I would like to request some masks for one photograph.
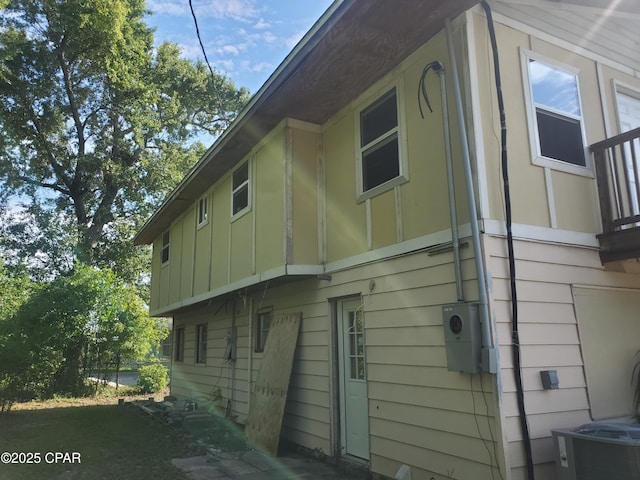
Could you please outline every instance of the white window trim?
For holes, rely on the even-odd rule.
[[[359,102],[354,111],[356,163],[356,186],[357,202],[360,203],[392,189],[409,181],[409,172],[407,155],[405,111],[404,104],[404,92],[403,83],[399,80],[376,90],[375,94],[366,97],[363,101]],[[396,128],[388,132],[383,136],[375,140],[379,141],[397,132],[398,144],[399,166],[399,175],[364,192],[363,182],[362,153],[370,144],[360,147],[361,136],[360,127],[360,118],[361,112],[370,106],[393,88],[395,88],[396,94],[396,103],[398,124]]]
[[[194,365],[206,365],[207,358],[208,338],[209,331],[208,327],[208,323],[201,323],[196,325],[195,348]],[[199,357],[201,339],[200,334],[200,327],[204,326],[205,330],[204,347],[205,345],[204,354],[204,359],[197,358]]]
[[[185,341],[186,329],[184,325],[180,325],[174,329],[174,337],[175,345],[172,357],[174,357],[171,359],[175,362],[184,363]],[[178,331],[182,332],[181,338],[179,338]],[[181,353],[181,355],[178,354]]]
[[[580,86],[579,69],[559,62],[526,49],[520,48],[523,85],[528,124],[529,139],[532,164],[577,175],[595,178],[593,161],[589,152],[585,127],[585,114],[581,97]],[[535,60],[574,75],[576,79],[578,99],[581,115],[577,118],[562,111],[562,116],[570,118],[579,119],[582,136],[585,161],[585,166],[580,166],[547,157],[541,155],[535,106],[533,100],[533,95],[529,72],[529,60]],[[551,108],[546,109],[552,112]]]
[[[634,87],[630,85],[615,79],[612,80],[613,93],[614,99],[613,97],[616,119],[617,132],[618,134],[622,133],[622,128],[620,120],[619,103],[619,95],[623,95],[634,98],[640,100],[640,89]]]
[[[209,200],[207,195],[203,195],[205,196],[200,197],[197,203],[196,210],[196,216],[197,228],[199,229],[203,227],[208,224],[209,218]],[[203,201],[205,206],[204,211],[204,218],[201,222],[200,215],[200,207]]]
[[[169,264],[170,258],[170,253],[171,247],[170,249],[171,241],[171,234],[170,230],[165,230],[162,234],[160,238],[160,255],[161,267],[165,267]],[[164,236],[169,233],[169,240],[166,246],[167,250],[168,250],[167,259],[166,261],[163,261],[162,257],[165,249],[164,240]]]
[[[256,333],[256,339],[254,343],[253,348],[255,353],[264,353],[264,345],[266,342],[266,338],[263,333],[264,332],[263,323],[261,320],[265,315],[269,315],[270,324],[267,330],[267,335],[271,328],[271,322],[273,322],[273,307],[267,307],[259,310],[256,315],[255,327]],[[260,341],[263,345],[258,345]]]
[[[252,162],[251,158],[247,158],[237,164],[237,166],[230,172],[230,184],[231,190],[230,207],[231,221],[234,221],[243,216],[252,209],[252,190],[253,190],[251,182],[252,178]],[[247,185],[248,193],[247,206],[235,213],[233,213],[233,207],[234,193],[245,185]],[[233,187],[233,176],[236,170],[237,170],[247,162],[247,180],[235,189]]]

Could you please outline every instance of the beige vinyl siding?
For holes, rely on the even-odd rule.
[[[253,160],[255,195],[253,203],[253,210],[247,217],[255,216],[255,251],[256,271],[261,272],[284,264],[285,218],[285,133],[281,127],[264,145],[256,151]],[[235,272],[236,265],[241,259],[237,257],[232,257],[232,279],[236,280],[243,277],[242,271],[246,277],[255,272],[243,270]],[[248,237],[244,239],[236,239],[235,224],[231,226],[234,231],[232,243],[238,241],[248,243],[253,236],[247,224],[243,235]],[[254,246],[249,243],[240,254],[250,261]]]
[[[325,156],[326,214],[327,262],[349,257],[367,250],[366,217],[364,204],[356,204],[356,198],[355,157],[354,122],[351,114],[347,114],[328,128],[325,132],[325,139],[324,152]]]
[[[229,273],[229,264],[228,257],[231,226],[229,220],[231,209],[231,180],[227,178],[213,189],[213,198],[211,211],[212,231],[211,254],[211,289],[219,288],[227,284]]]
[[[420,112],[416,94],[419,87],[419,81],[425,65],[436,60],[442,62],[445,68],[445,78],[448,95],[449,119],[458,219],[459,224],[468,223],[468,211],[462,159],[456,113],[450,61],[444,33],[440,32],[405,61],[403,74],[407,141],[407,149],[409,161],[409,182],[400,187],[403,239],[407,240],[451,227],[447,202],[446,158],[444,140],[442,107],[439,76],[432,72],[425,78],[425,85],[433,111],[431,113],[422,99],[423,119]],[[455,21],[452,25],[454,42],[458,41],[461,36]]]
[[[575,427],[591,421],[588,391],[585,376],[583,354],[574,306],[573,285],[582,285],[635,288],[640,287],[640,276],[608,271],[601,264],[596,250],[584,248],[517,240],[515,246],[522,370],[526,409],[532,442],[536,474],[543,477],[553,471],[553,457],[551,429]],[[500,372],[503,390],[501,412],[513,478],[525,478],[524,457],[515,388],[511,342],[511,300],[505,239],[485,236],[485,246],[490,284],[491,311],[496,319],[500,353]],[[540,370],[557,370],[560,388],[556,390],[543,390],[540,378]]]
[[[195,238],[196,232],[195,233],[196,212],[195,208],[191,208],[179,223],[181,231],[181,237],[179,246],[175,251],[176,256],[180,255],[180,267],[179,288],[177,289],[178,297],[175,297],[172,292],[171,303],[193,295],[194,287],[194,277],[196,246]]]
[[[397,242],[397,230],[396,203],[395,188],[377,196],[370,200],[371,206],[371,216],[372,246],[374,249],[390,245]]]
[[[574,5],[563,5],[559,7],[558,3],[550,1],[542,2],[540,6],[527,5],[522,2],[501,2],[491,2],[495,12],[506,15],[534,28],[540,30],[606,58],[634,68],[640,63],[640,52],[636,46],[637,15],[623,15],[619,14],[609,15],[606,22],[602,22],[600,10],[593,8],[581,8]],[[588,34],[596,28],[598,34]]]
[[[320,144],[319,126],[316,131],[308,131],[290,128],[291,146],[292,191],[291,195],[292,207],[292,256],[290,260],[292,264],[307,265],[319,264],[318,225],[318,194],[319,190],[318,179],[318,164]]]
[[[230,271],[229,284],[247,277],[253,273],[253,267],[252,263],[254,246],[253,225],[253,218],[254,212],[250,211],[232,222],[231,229],[229,250],[230,264]]]
[[[151,257],[151,277],[149,310],[152,311],[157,309],[162,301],[160,297],[161,271],[161,248],[162,250],[161,238],[157,238],[153,243]]]
[[[627,417],[634,415],[633,402],[633,390],[629,375],[638,359],[640,332],[640,289],[616,289],[583,287],[577,286],[572,289],[575,303],[575,307],[585,363],[585,367],[592,417],[597,420],[619,417]]]
[[[443,304],[457,301],[451,253],[430,256],[424,252],[418,252],[331,273],[331,281],[310,279],[279,286],[265,284],[248,298],[237,303],[238,345],[246,345],[247,335],[239,319],[251,310],[253,320],[257,311],[271,306],[274,313],[302,312],[302,320],[283,423],[282,437],[311,449],[316,448],[328,454],[335,454],[331,418],[338,418],[339,408],[331,400],[335,392],[329,376],[334,369],[332,326],[332,300],[360,295],[363,303],[367,362],[372,471],[392,477],[403,462],[412,466],[414,478],[444,476],[453,471],[460,478],[491,478],[490,463],[497,477],[495,451],[501,464],[499,428],[495,420],[496,398],[494,376],[484,375],[481,386],[479,377],[447,371],[441,308]],[[215,384],[220,374],[219,361],[208,357],[207,367],[179,366],[181,392],[188,385]],[[244,399],[248,390],[248,351],[241,347],[238,351],[236,371],[234,413],[241,422],[246,418]],[[230,325],[229,313],[223,314],[224,308],[209,324],[209,355],[221,355],[224,337]],[[462,254],[465,292],[469,301],[477,298],[474,263],[471,249],[465,247]],[[251,380],[255,381],[260,366],[261,354],[251,351]],[[232,384],[226,367],[219,384],[226,401],[230,394],[227,386]],[[203,315],[196,312],[180,316],[180,321],[195,326]],[[215,304],[206,309],[210,312],[218,308]]]
[[[543,168],[532,164],[524,94],[528,92],[525,88],[521,72],[521,60],[519,46],[529,49],[529,39],[526,34],[496,22],[495,24],[501,71],[502,87],[505,100],[505,114],[508,121],[508,143],[510,188],[512,193],[512,204],[513,222],[547,227],[551,226]],[[476,48],[477,66],[477,77],[480,95],[478,99],[482,117],[484,152],[488,185],[485,193],[489,198],[490,217],[499,220],[504,218],[504,203],[500,160],[501,156],[499,114],[497,110],[497,103],[489,40],[484,16],[473,15],[473,29],[475,37],[472,41]]]
[[[169,265],[169,271],[168,303],[170,304],[179,300],[181,295],[181,288],[191,289],[191,281],[192,273],[182,268],[185,261],[191,263],[189,256],[183,249],[184,243],[183,233],[184,223],[184,217],[171,227],[170,234],[170,249],[168,267]],[[182,283],[184,278],[187,284]]]
[[[597,100],[600,96],[596,62],[588,58],[506,25],[496,22],[496,32],[499,49],[502,82],[505,101],[508,135],[509,174],[512,197],[513,221],[517,223],[590,233],[597,233],[601,228],[596,184],[592,174],[588,169],[583,170],[586,176],[578,176],[562,171],[532,164],[532,144],[528,132],[535,128],[529,119],[525,106],[525,100],[529,94],[528,80],[521,73],[521,51],[531,51],[556,64],[576,69],[580,91],[583,123],[586,136],[585,141],[587,145],[603,139],[605,135],[602,104]],[[499,118],[496,105],[493,66],[489,60],[490,56],[485,17],[474,15],[474,28],[479,70],[478,77],[480,92],[484,94],[478,99],[483,113],[483,127],[488,186],[486,194],[489,200],[491,218],[502,219],[504,215],[503,191],[500,169]],[[551,176],[547,182],[546,175]]]

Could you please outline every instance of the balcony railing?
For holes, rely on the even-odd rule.
[[[640,128],[627,132],[594,144],[590,148],[596,168],[596,174],[603,225],[603,232],[599,237],[601,249],[600,255],[603,262],[621,260],[640,257]]]

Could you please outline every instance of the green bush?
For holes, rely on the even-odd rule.
[[[139,377],[138,384],[143,392],[144,393],[155,393],[167,387],[168,383],[168,369],[159,363],[149,365],[140,367],[139,370]]]

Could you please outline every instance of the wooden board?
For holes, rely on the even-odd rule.
[[[264,349],[263,356],[254,389],[251,395],[250,407],[245,427],[245,432],[249,440],[255,444],[263,447],[266,451],[275,456],[277,451],[286,400],[301,317],[301,313],[285,315],[278,315],[272,320]]]

